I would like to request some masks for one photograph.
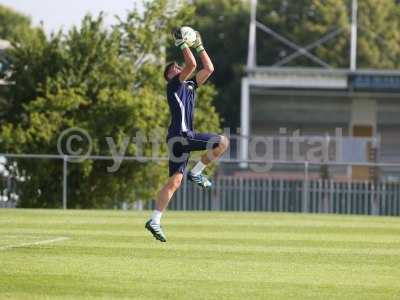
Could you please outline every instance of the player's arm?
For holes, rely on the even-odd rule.
[[[201,60],[202,65],[202,69],[196,74],[196,81],[198,86],[204,84],[214,71],[214,67],[212,62],[208,54],[204,48],[201,37],[199,32],[196,32],[197,36],[197,38],[196,42],[194,46]]]
[[[197,66],[196,60],[192,52],[188,46],[184,41],[182,38],[182,35],[180,29],[178,29],[174,31],[174,33],[175,45],[181,49],[183,54],[185,65],[179,76],[180,83],[188,79],[193,73],[196,70]]]
[[[196,69],[197,67],[196,60],[192,52],[188,46],[181,51],[183,51],[184,61],[185,61],[185,65],[182,71],[179,76],[180,83],[186,80],[191,77],[191,76]]]

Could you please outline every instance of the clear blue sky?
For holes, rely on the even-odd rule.
[[[97,15],[100,11],[104,11],[107,17],[106,20],[107,24],[112,24],[114,21],[114,15],[125,16],[127,10],[132,8],[135,2],[139,3],[142,1],[132,0],[0,0],[0,4],[5,5],[30,16],[35,25],[39,25],[41,21],[43,21],[46,32],[50,33],[50,32],[61,28],[68,29],[73,25],[79,25],[81,20],[85,14],[89,12],[93,15]]]

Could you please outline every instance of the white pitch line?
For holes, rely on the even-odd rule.
[[[4,246],[0,247],[0,251],[2,250],[6,250],[15,248],[31,246],[42,245],[48,244],[65,241],[70,239],[66,237],[59,237],[53,239],[45,240],[34,242],[20,244],[16,245],[12,245]]]

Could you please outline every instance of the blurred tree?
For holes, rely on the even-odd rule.
[[[259,1],[257,16],[259,21],[301,46],[309,44],[338,28],[342,28],[343,32],[335,38],[314,49],[312,53],[324,60],[333,67],[344,68],[349,68],[350,38],[351,0],[327,0],[323,1],[315,0],[285,1],[275,0]],[[400,35],[398,31],[400,24],[400,6],[393,0],[366,0],[359,1],[358,18],[358,68],[397,68],[400,64]],[[271,65],[295,51],[259,30],[257,52],[259,65]],[[307,58],[301,56],[291,62],[286,66],[319,66]]]
[[[28,34],[36,29],[31,28],[31,22],[30,18],[5,6],[0,5],[0,39],[7,42],[2,42],[2,48],[8,47],[10,43],[16,42],[21,35]],[[8,71],[10,67],[10,62],[3,54],[3,51],[0,52],[0,80],[6,80],[9,74]],[[4,100],[0,98],[0,119],[2,115],[1,107],[4,105]]]
[[[293,2],[273,0],[269,0],[260,2],[257,13],[257,20],[299,45],[304,46],[317,40],[329,32],[337,28],[345,28],[344,33],[339,37],[335,38],[312,51],[316,55],[334,66],[341,67],[345,66],[348,61],[348,52],[349,44],[348,29],[349,23],[347,1],[345,0],[338,1],[334,0],[319,1],[313,0],[302,0]],[[260,30],[257,33],[257,53],[259,65],[271,65],[275,63],[280,59],[285,57],[295,51]],[[287,66],[319,66],[304,56],[299,56],[298,58],[290,62]]]
[[[22,32],[31,30],[31,22],[30,18],[14,10],[3,5],[0,5],[0,39],[11,41],[15,41]]]
[[[359,1],[359,18],[358,60],[358,68],[364,68],[391,69],[400,69],[400,63],[400,3],[393,0],[367,0]]]
[[[0,134],[0,152],[29,153],[57,153],[58,138],[63,130],[74,127],[82,128],[91,135],[94,155],[112,155],[105,137],[112,137],[118,150],[123,146],[127,137],[131,140],[140,131],[148,137],[159,135],[161,142],[160,156],[166,154],[165,136],[169,113],[164,90],[162,71],[165,60],[165,42],[172,42],[166,38],[176,24],[177,16],[182,20],[191,13],[187,10],[174,13],[167,0],[146,2],[144,14],[134,9],[109,32],[104,28],[102,14],[97,19],[87,15],[82,22],[80,29],[74,27],[65,37],[59,32],[47,39],[42,30],[37,30],[34,35],[26,36],[8,53],[13,63],[12,85],[3,94],[8,101],[6,118],[2,120]],[[165,163],[132,161],[122,163],[117,173],[109,173],[107,169],[113,163],[87,160],[80,164],[69,164],[69,207],[113,207],[123,201],[132,201],[138,199],[149,199],[156,192],[168,173]],[[62,172],[61,161],[24,160],[19,164],[31,176],[24,188],[21,207],[60,207]],[[201,119],[206,115],[208,122],[199,124],[198,129],[219,131],[219,119],[211,105],[212,97],[216,94],[212,86],[199,91],[202,100],[197,117]],[[152,156],[152,143],[145,143],[142,156]],[[135,144],[129,142],[126,155],[137,155]]]
[[[205,45],[215,63],[216,71],[211,80],[216,86],[218,93],[215,104],[223,119],[223,125],[234,129],[240,126],[240,82],[243,75],[246,62],[249,24],[249,1],[231,0],[191,0],[191,4],[196,10],[194,17],[188,24],[199,30],[202,34]],[[302,0],[296,1],[265,0],[258,1],[257,20],[298,44],[304,46],[317,40],[326,34],[342,27],[342,32],[335,38],[312,50],[313,54],[329,63],[332,67],[343,68],[349,68],[351,0]],[[400,5],[394,0],[364,0],[359,2],[359,21],[358,68],[398,68],[400,64]],[[270,66],[294,52],[295,51],[258,29],[257,34],[257,65]],[[319,67],[316,63],[303,56],[300,56],[284,66]],[[175,49],[169,48],[169,58],[178,57]]]

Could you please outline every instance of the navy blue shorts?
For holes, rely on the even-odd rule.
[[[207,133],[193,133],[187,134],[185,133],[181,136],[169,137],[167,141],[169,150],[169,175],[170,177],[177,173],[184,173],[190,157],[190,152],[195,151],[201,151],[205,150],[214,149],[219,146],[221,139],[219,135]]]

